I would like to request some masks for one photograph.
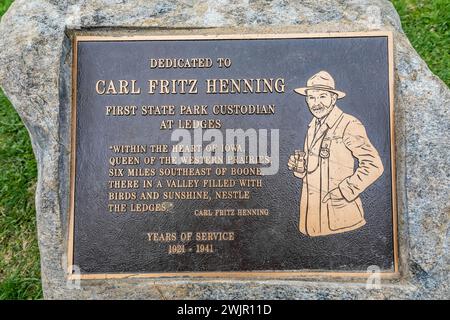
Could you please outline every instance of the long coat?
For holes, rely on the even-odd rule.
[[[300,176],[303,180],[303,184],[300,202],[300,216],[299,231],[310,236],[320,236],[344,232],[356,229],[365,224],[364,211],[359,195],[383,173],[383,165],[378,153],[368,138],[363,124],[353,116],[344,113],[335,105],[323,124],[316,130],[316,121],[314,117],[309,126],[304,147],[306,155],[306,172]],[[334,197],[325,202],[325,196],[334,188],[339,188],[343,197]],[[354,157],[357,159],[356,170]]]

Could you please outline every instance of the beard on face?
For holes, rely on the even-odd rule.
[[[323,103],[319,103],[309,107],[313,115],[318,118],[321,118],[327,115],[328,112],[331,107],[331,103],[329,106],[325,106]]]

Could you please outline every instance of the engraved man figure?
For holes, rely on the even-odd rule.
[[[337,100],[345,97],[345,93],[335,89],[335,81],[327,71],[321,71],[308,79],[306,87],[298,88],[294,90],[298,94],[306,96],[306,102],[310,111],[314,116],[309,126],[304,145],[304,151],[296,151],[294,155],[290,156],[288,165],[296,177],[303,179],[303,184],[300,202],[300,222],[299,229],[301,233],[311,236],[320,236],[350,231],[362,227],[365,223],[363,207],[359,195],[383,174],[383,165],[378,153],[367,136],[365,128],[359,120],[352,116],[343,112],[336,104]],[[358,163],[355,168],[355,157]]]

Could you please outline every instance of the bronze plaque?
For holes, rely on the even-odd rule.
[[[341,276],[367,276],[378,270],[384,276],[397,276],[396,204],[393,123],[393,76],[392,35],[388,32],[340,34],[316,34],[112,37],[75,36],[74,44],[70,219],[68,249],[69,275],[90,278],[184,276],[215,277],[292,277],[320,275]]]

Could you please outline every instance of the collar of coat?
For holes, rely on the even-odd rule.
[[[325,123],[328,127],[329,128],[333,127],[336,122],[340,117],[343,113],[343,112],[339,107],[335,105],[331,111],[327,116],[325,120]],[[313,125],[315,125],[316,119],[314,116],[311,122],[310,121],[309,127],[311,127]]]

